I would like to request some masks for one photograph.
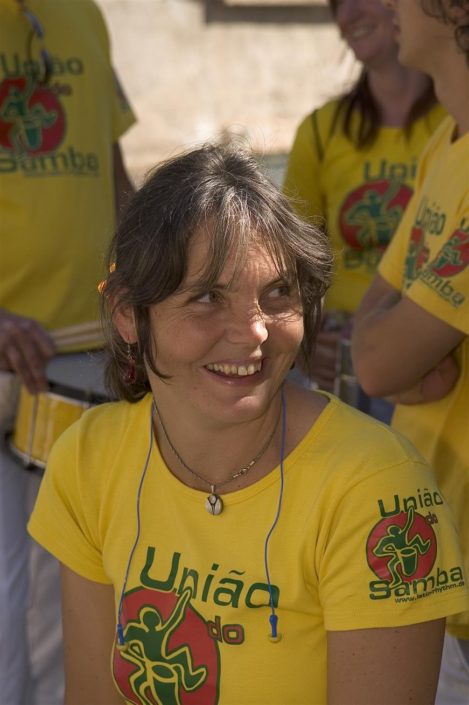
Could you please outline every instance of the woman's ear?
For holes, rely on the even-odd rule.
[[[114,325],[122,338],[126,343],[133,344],[138,342],[138,338],[137,333],[134,312],[131,306],[118,305],[113,308],[112,316]]]

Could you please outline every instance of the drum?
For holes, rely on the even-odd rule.
[[[52,446],[65,429],[78,419],[88,408],[109,400],[104,386],[103,375],[104,354],[100,351],[95,352],[64,354],[51,359],[47,367],[48,391],[32,396],[24,386],[21,387],[15,422],[14,431],[10,439],[10,447],[13,453],[20,458],[27,467],[44,468]]]

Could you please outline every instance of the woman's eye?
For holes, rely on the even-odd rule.
[[[197,296],[196,301],[200,303],[215,303],[219,302],[221,297],[219,293],[215,291],[209,291]]]
[[[269,298],[273,299],[290,296],[291,292],[291,287],[287,284],[281,284],[271,289],[268,293]]]

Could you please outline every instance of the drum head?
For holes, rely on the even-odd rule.
[[[50,391],[64,396],[79,400],[88,401],[93,404],[109,401],[109,395],[104,385],[104,354],[101,350],[91,352],[62,354],[51,359],[47,366],[47,373]]]

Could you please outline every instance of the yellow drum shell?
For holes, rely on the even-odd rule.
[[[60,354],[49,360],[46,370],[49,390],[35,395],[30,394],[25,386],[21,387],[15,420],[14,432],[9,441],[11,451],[27,465],[45,467],[52,446],[65,429],[79,419],[86,409],[108,400],[103,380],[104,357],[101,351]]]
[[[92,404],[85,402],[67,398],[52,392],[46,392],[35,395],[30,394],[26,388],[22,386],[20,395],[17,413],[15,430],[11,442],[12,451],[21,457],[26,464],[31,463],[40,467],[45,467],[52,446],[65,429],[77,420]]]

